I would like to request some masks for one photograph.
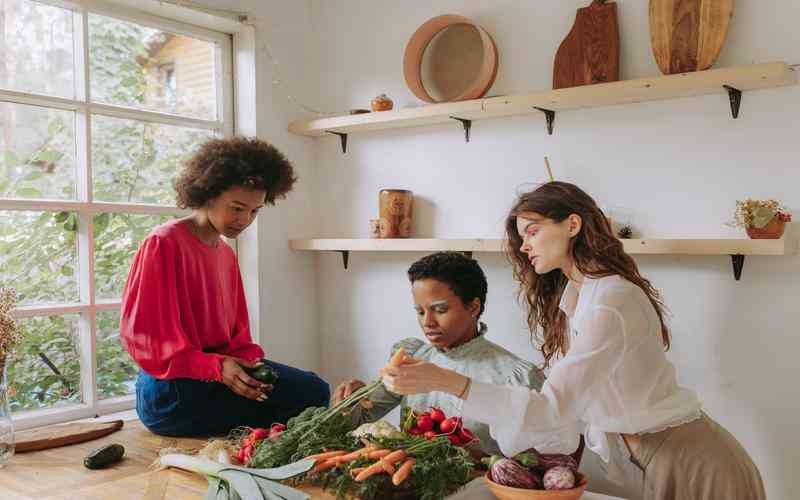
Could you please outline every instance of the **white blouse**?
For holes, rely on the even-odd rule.
[[[562,295],[560,307],[569,317],[570,345],[566,355],[555,361],[540,392],[511,387],[502,387],[474,381],[463,407],[464,416],[489,424],[491,433],[505,455],[510,456],[533,447],[544,453],[573,453],[577,447],[580,433],[585,435],[587,446],[602,458],[610,479],[621,482],[623,473],[616,433],[634,434],[657,432],[701,417],[701,406],[694,392],[677,384],[674,366],[665,357],[658,315],[645,294],[639,287],[617,275],[596,279],[586,278],[579,292],[570,282]]]

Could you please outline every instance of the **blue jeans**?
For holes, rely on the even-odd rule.
[[[274,423],[284,423],[310,406],[328,406],[330,397],[330,386],[316,374],[267,360],[267,365],[278,372],[279,379],[266,401],[260,402],[239,396],[222,383],[185,379],[159,380],[140,370],[136,384],[137,412],[144,425],[155,434],[178,437],[224,435],[238,426],[267,427]]]

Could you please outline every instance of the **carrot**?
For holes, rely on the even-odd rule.
[[[385,465],[393,466],[395,464],[403,460],[407,457],[406,451],[401,449],[399,450],[395,450],[378,461],[372,464],[362,471],[356,476],[355,480],[360,482],[373,475],[386,470]]]
[[[331,451],[320,453],[306,457],[305,459],[314,459],[319,461],[347,454],[347,452],[343,450],[338,450],[334,451]]]
[[[351,475],[351,476],[355,477],[356,476],[368,467],[356,467],[358,468],[353,468],[349,471]]]
[[[411,470],[416,462],[416,460],[412,458],[408,458],[397,471],[392,478],[392,483],[396,486],[400,485],[410,474]]]
[[[379,460],[384,471],[391,476],[392,476],[396,473],[396,469],[393,465],[388,463],[383,460]]]
[[[405,450],[400,449],[393,452],[381,459],[383,461],[391,465],[393,465],[403,460],[408,456]]]
[[[384,471],[384,469],[381,460],[370,465],[356,475],[355,480],[359,482],[380,472]]]
[[[336,467],[337,463],[330,460],[326,460],[320,462],[316,464],[312,470],[313,473],[317,473],[325,471]]]
[[[392,450],[386,449],[377,449],[379,450],[372,451],[367,454],[367,458],[375,460],[380,459],[390,454]]]
[[[389,365],[393,367],[399,367],[404,363],[406,355],[405,349],[401,346],[394,354],[389,361]]]
[[[377,449],[374,447],[364,447],[364,448],[348,453],[344,455],[337,456],[330,459],[334,461],[338,464],[349,462],[353,461],[372,452]]]

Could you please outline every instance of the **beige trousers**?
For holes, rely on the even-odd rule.
[[[644,473],[643,500],[766,500],[763,483],[758,469],[747,453],[733,435],[703,413],[701,418],[685,424],[656,433],[640,435],[640,447],[637,454],[630,459]]]

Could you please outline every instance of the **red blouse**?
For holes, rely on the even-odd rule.
[[[148,373],[158,379],[184,378],[221,381],[221,364],[224,354],[252,361],[264,356],[263,350],[251,340],[246,300],[237,260],[232,248],[220,239],[218,247],[208,246],[191,232],[184,222],[175,220],[157,227],[145,240],[136,255],[123,292],[120,325],[121,341],[134,360]]]

